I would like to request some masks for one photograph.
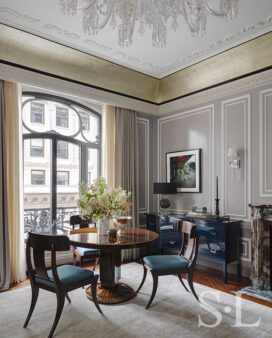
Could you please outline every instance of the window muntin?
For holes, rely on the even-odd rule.
[[[44,157],[44,140],[42,139],[31,139],[30,142],[30,156],[35,157]]]
[[[31,184],[34,185],[45,185],[45,170],[31,170]]]
[[[87,114],[83,112],[80,112],[81,119],[82,125],[82,129],[86,131],[90,131],[90,116]]]
[[[57,141],[57,158],[62,159],[68,159],[68,143],[64,141]]]
[[[68,128],[69,124],[69,120],[68,109],[61,107],[56,107],[56,126],[64,128]]]
[[[69,185],[69,171],[57,171],[57,185]]]
[[[44,105],[40,103],[35,102],[31,102],[31,116],[30,120],[33,124],[34,123],[44,124]]]

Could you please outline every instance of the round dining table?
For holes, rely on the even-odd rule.
[[[104,304],[114,304],[123,302],[128,300],[135,296],[135,292],[132,287],[124,283],[121,283],[121,250],[126,249],[137,248],[147,246],[156,241],[158,237],[157,233],[145,229],[125,228],[123,233],[114,237],[98,235],[96,227],[75,230],[71,230],[68,236],[70,240],[70,245],[88,248],[100,249],[100,281],[97,285],[97,298],[99,303]],[[91,301],[92,299],[91,286],[86,289],[86,295]]]

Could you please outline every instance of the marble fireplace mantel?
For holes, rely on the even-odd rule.
[[[272,291],[272,284],[271,261],[271,237],[272,215],[272,204],[248,204],[251,209],[251,225],[252,247],[252,260],[251,277],[251,281],[252,287],[256,289],[268,291]]]

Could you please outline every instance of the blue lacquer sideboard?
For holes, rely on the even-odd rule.
[[[181,246],[181,233],[175,232],[173,230],[173,220],[178,219],[196,223],[199,236],[199,244],[198,259],[218,263],[222,265],[223,277],[223,282],[227,284],[227,265],[230,263],[237,263],[237,274],[239,277],[241,272],[240,257],[240,244],[239,242],[241,226],[241,222],[237,220],[230,220],[226,221],[213,219],[206,219],[172,215],[164,215],[146,214],[147,220],[147,229],[158,232],[159,234],[159,239],[154,245],[165,253],[168,251],[178,251]]]

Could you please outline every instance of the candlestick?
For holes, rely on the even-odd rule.
[[[218,200],[218,176],[216,176],[216,197]]]

